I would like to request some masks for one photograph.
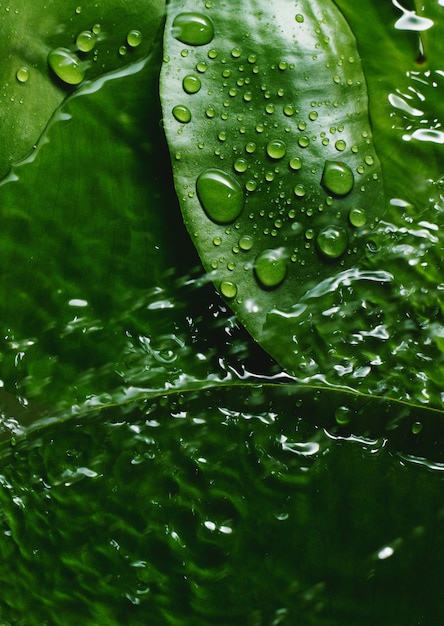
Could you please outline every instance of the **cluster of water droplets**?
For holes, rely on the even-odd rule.
[[[214,127],[214,156],[220,160],[220,166],[204,168],[183,198],[184,202],[197,196],[202,208],[210,220],[222,230],[213,240],[216,249],[222,244],[224,236],[245,228],[245,214],[251,221],[248,249],[240,245],[246,235],[239,234],[239,242],[232,246],[233,253],[253,251],[254,261],[246,264],[245,268],[253,271],[259,285],[266,290],[277,288],[288,276],[288,264],[298,262],[303,266],[305,257],[299,250],[313,249],[324,262],[339,261],[352,250],[350,233],[367,225],[369,218],[363,201],[351,206],[345,219],[340,202],[355,190],[365,191],[365,185],[359,185],[358,178],[372,169],[375,163],[368,129],[363,131],[358,145],[350,145],[344,124],[332,125],[326,129],[321,126],[325,109],[339,109],[343,103],[339,100],[312,101],[309,111],[302,112],[284,87],[275,88],[276,78],[268,80],[257,54],[251,52],[248,32],[244,37],[246,52],[238,45],[225,52],[215,45],[216,30],[210,15],[199,12],[182,12],[175,16],[172,25],[173,38],[186,45],[180,52],[187,72],[181,76],[183,99],[172,107],[172,113],[178,125],[177,134],[182,135],[195,119],[200,128]],[[353,86],[355,81],[341,68],[355,64],[355,57],[339,57],[336,68],[331,66],[331,82],[342,87]],[[283,59],[271,66],[271,73],[278,76],[290,71],[309,83],[309,72]],[[234,281],[228,278],[220,282],[220,292],[229,299],[239,295]],[[187,138],[197,142],[198,151],[207,149],[210,142],[196,130]],[[250,198],[259,193],[263,196],[262,207],[270,206],[270,210],[250,211]],[[324,147],[329,157],[313,167],[313,157],[304,155],[314,150],[319,153]],[[215,270],[223,263],[232,272],[236,263],[222,256],[212,262],[211,267]],[[269,248],[255,245],[255,232],[272,237]],[[317,48],[329,45],[329,38],[325,36],[319,23]],[[314,216],[323,214],[318,228],[305,224]],[[361,159],[353,170],[348,161],[359,153]],[[296,24],[304,25],[304,16],[298,13],[295,17]],[[268,218],[269,222],[261,229],[258,218]],[[185,156],[178,150],[174,156],[178,162]],[[336,217],[329,223],[324,209]],[[224,123],[235,120],[238,136],[232,124]],[[317,60],[318,50],[314,49],[312,59]],[[209,101],[202,107],[203,94]],[[292,247],[292,243],[297,237],[299,244]],[[195,65],[191,72],[190,57]],[[275,245],[275,240],[285,245]]]
[[[51,50],[48,55],[48,62],[49,66],[57,78],[64,84],[74,86],[81,84],[85,78],[86,73],[91,64],[99,59],[99,49],[97,45],[101,41],[106,39],[100,23],[95,23],[91,28],[79,31],[76,36],[74,41],[70,43],[67,47],[60,46]],[[142,42],[142,33],[136,29],[131,29],[126,35],[125,40],[116,52],[116,56],[122,57],[126,55],[129,50],[137,48]],[[23,82],[23,68],[20,69],[21,75],[17,74],[17,79]],[[81,13],[81,7],[77,7],[76,11],[77,15]]]

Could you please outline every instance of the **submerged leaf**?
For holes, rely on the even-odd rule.
[[[298,3],[297,10],[290,3],[215,3],[203,13],[196,13],[195,1],[171,1],[165,35],[165,61],[160,79],[165,128],[171,152],[176,187],[185,222],[206,269],[218,289],[256,340],[291,372],[301,376],[301,361],[311,357],[298,344],[298,336],[310,333],[310,306],[302,302],[319,289],[327,294],[331,286],[362,276],[360,266],[372,245],[371,235],[385,208],[379,162],[372,142],[366,87],[353,34],[337,8],[328,0]],[[194,37],[196,19],[210,32],[203,42]],[[366,278],[383,284],[387,278],[381,270]],[[308,324],[302,325],[298,315],[307,310]],[[325,310],[318,297],[313,308],[318,313]],[[317,345],[315,335],[308,340],[309,350]]]

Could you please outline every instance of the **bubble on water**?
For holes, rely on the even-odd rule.
[[[230,299],[236,297],[237,293],[237,286],[233,281],[225,280],[220,283],[220,292],[225,298]]]
[[[337,259],[343,255],[347,249],[348,245],[348,237],[347,233],[343,228],[335,226],[327,226],[318,233],[317,239],[317,243],[319,250],[326,259],[333,260]]]
[[[256,276],[261,286],[268,289],[274,288],[280,285],[286,277],[287,271],[287,264],[283,253],[281,249],[268,249],[261,252],[256,258],[254,264],[254,268]]]
[[[280,160],[285,156],[286,152],[286,146],[284,142],[278,139],[276,139],[269,142],[266,147],[266,151],[269,157],[274,160]]]
[[[176,105],[172,110],[172,112],[176,120],[182,123],[189,123],[191,120],[191,113],[187,106],[181,105]]]
[[[210,43],[214,36],[214,27],[211,19],[207,16],[199,12],[184,12],[177,15],[174,20],[172,26],[172,33],[175,38],[185,44],[195,46],[204,45]]]
[[[221,170],[214,168],[210,168],[201,173],[197,180],[196,187],[199,199],[203,208],[210,219],[216,223],[227,224],[232,222],[239,217],[242,211],[244,202],[244,195],[241,187],[235,178],[231,175]]]
[[[142,33],[138,30],[134,29],[129,31],[127,35],[126,40],[129,46],[132,48],[138,47],[142,42]]]
[[[52,50],[48,56],[48,61],[49,65],[58,78],[65,83],[71,85],[78,85],[83,81],[85,74],[84,64],[82,64],[76,55],[66,48],[61,47]]]
[[[92,31],[86,30],[79,33],[76,38],[76,45],[78,49],[82,52],[89,52],[95,48],[96,42],[96,35]]]
[[[321,179],[321,183],[327,191],[334,195],[339,197],[347,195],[353,189],[354,181],[353,173],[349,166],[342,162],[334,161],[326,161]]]
[[[201,88],[201,81],[199,77],[192,74],[190,74],[185,76],[182,83],[184,91],[188,94],[194,94],[198,92]]]

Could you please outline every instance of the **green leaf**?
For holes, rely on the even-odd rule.
[[[150,49],[163,17],[165,0],[135,0],[129,3],[124,0],[99,1],[91,3],[80,4],[63,0],[15,0],[12,6],[3,7],[0,15],[1,37],[0,52],[3,60],[0,70],[0,80],[2,84],[0,130],[2,138],[2,154],[0,160],[0,177],[6,173],[10,164],[28,153],[37,141],[53,112],[66,96],[78,83],[77,78],[74,85],[59,77],[65,78],[70,70],[81,82],[92,80],[105,73],[125,66],[144,57]],[[132,30],[140,33],[140,39],[131,41],[134,45],[129,45],[127,39]],[[49,62],[53,51],[62,49],[57,58],[53,57],[53,65],[59,74],[52,69]]]
[[[366,13],[349,8],[359,22],[370,70],[377,133],[384,157],[383,168],[392,199],[385,214],[380,165],[371,139],[366,86],[354,37],[333,2],[300,3],[298,10],[285,3],[235,6],[222,4],[204,11],[214,26],[214,38],[208,43],[193,46],[176,23],[195,8],[192,2],[170,4],[166,30],[166,54],[161,85],[165,126],[172,157],[176,188],[186,224],[204,265],[218,289],[256,340],[290,373],[301,382],[348,388],[356,393],[391,396],[410,402],[441,406],[441,392],[444,380],[440,291],[442,234],[435,224],[441,207],[439,187],[430,195],[430,183],[418,167],[409,175],[416,152],[408,159],[398,145],[393,156],[392,115],[386,103],[397,64],[390,64],[381,78],[380,56],[373,53],[376,33],[385,30],[387,6],[375,22],[375,37],[364,36],[370,16],[378,10],[372,5]],[[428,192],[432,199],[418,211],[395,192],[410,179],[422,196]],[[396,163],[410,163],[400,168],[405,177],[399,177]],[[383,41],[388,54],[389,31]]]

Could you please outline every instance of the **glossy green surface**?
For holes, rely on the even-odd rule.
[[[189,185],[176,196],[158,96],[163,8],[150,1],[132,4],[137,15],[122,26],[124,4],[74,5],[45,2],[46,24],[60,23],[60,7],[77,21],[71,40],[86,29],[96,34],[98,48],[106,24],[117,24],[112,51],[126,45],[129,31],[140,30],[141,45],[115,57],[117,65],[63,93],[64,103],[51,99],[53,81],[46,65],[42,90],[31,97],[50,120],[43,133],[39,116],[30,118],[37,148],[0,181],[2,229],[0,240],[0,624],[7,626],[147,626],[295,626],[434,626],[442,621],[444,455],[442,401],[442,209],[440,114],[443,47],[441,5],[429,2],[417,17],[435,21],[422,35],[426,61],[418,66],[418,32],[399,30],[400,9],[389,3],[338,1],[357,42],[370,99],[369,109],[387,197],[384,219],[373,228],[360,265],[340,266],[342,256],[334,258],[341,226],[349,237],[371,229],[375,213],[351,201],[333,230],[295,226],[291,231],[313,250],[334,250],[322,262],[322,271],[300,298],[300,306],[277,323],[298,340],[274,337],[272,350],[287,351],[298,374],[290,377],[246,331],[217,291],[232,304],[244,286],[231,270],[214,287],[183,224],[178,199],[195,197],[197,189]],[[266,184],[277,185],[282,161],[300,181],[289,186],[292,202],[309,202],[310,188],[303,179],[307,149],[297,142],[299,158],[287,137],[245,138],[245,152],[232,159],[231,177],[242,181],[253,159],[269,158],[262,187],[254,176],[258,198]],[[233,229],[231,255],[255,259],[261,233],[242,232],[231,223],[222,227]],[[216,55],[217,20],[213,42],[193,70],[203,87],[189,99],[200,98]],[[273,298],[280,290],[280,257],[265,262],[265,292]],[[9,71],[18,88],[30,86],[36,69],[23,58]],[[226,256],[225,231],[209,242],[215,262]],[[210,102],[203,111],[209,127],[226,121]],[[310,124],[320,118],[296,119],[296,102],[281,109],[287,119]],[[4,135],[17,149],[16,159],[23,155],[19,134],[8,128]],[[189,162],[193,153],[186,146],[172,153],[173,162]],[[294,23],[310,25],[304,3],[298,3]],[[283,226],[276,215],[267,241],[276,241]],[[242,59],[242,45],[233,40],[233,63]],[[275,73],[285,76],[291,60],[284,57]],[[214,2],[199,3],[198,12],[209,12]],[[235,34],[241,12],[226,27]],[[365,155],[363,168],[377,167],[369,158]],[[50,47],[67,45],[65,34]],[[231,135],[217,141],[228,149]],[[250,52],[247,64],[260,63]]]

